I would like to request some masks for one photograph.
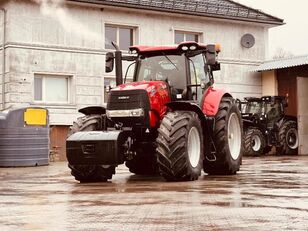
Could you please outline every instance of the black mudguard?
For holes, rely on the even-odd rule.
[[[127,135],[122,131],[90,131],[88,132],[77,132],[72,135],[67,139],[66,144],[67,157],[69,164],[74,165],[118,165],[124,163],[124,145],[123,145],[127,138]]]
[[[101,106],[91,106],[83,108],[82,108],[77,111],[85,115],[99,114],[100,115],[106,114],[106,108]]]

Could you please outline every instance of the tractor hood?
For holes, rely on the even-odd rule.
[[[163,81],[139,81],[141,82],[136,82],[128,83],[120,85],[113,89],[111,90],[114,91],[118,91],[135,90],[145,90],[151,95],[155,94],[157,91],[164,90],[168,89],[167,83]]]
[[[170,97],[169,88],[165,81],[142,81],[138,82],[127,83],[120,85],[110,91],[107,107],[107,110],[131,110],[141,108],[146,108],[149,103],[149,111],[150,123],[151,127],[155,127],[159,125],[159,122],[163,117],[167,109],[166,104],[171,101]]]

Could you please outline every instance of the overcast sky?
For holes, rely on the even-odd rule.
[[[248,6],[258,9],[262,10],[264,12],[283,19],[285,20],[286,25],[275,27],[270,30],[269,43],[269,47],[270,59],[278,48],[281,47],[285,50],[290,52],[294,55],[308,55],[308,0],[243,0],[236,0],[236,1]]]

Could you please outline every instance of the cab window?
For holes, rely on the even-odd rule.
[[[190,63],[190,68],[191,84],[200,84],[203,82],[207,82],[209,81],[207,73],[205,73],[205,67],[204,69],[205,64],[203,54],[200,54],[193,57],[190,57],[191,62]]]
[[[198,102],[202,102],[201,101],[203,95],[203,91],[201,88],[201,83],[208,83],[209,81],[208,73],[205,72],[205,63],[203,54],[200,54],[189,58],[190,60],[190,84],[193,85],[197,85],[191,87],[191,90],[194,97]]]

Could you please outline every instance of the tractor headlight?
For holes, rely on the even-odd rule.
[[[193,51],[197,49],[197,46],[193,45],[188,48]]]
[[[130,110],[130,116],[133,117],[140,117],[144,116],[144,110],[141,108],[137,109]]]
[[[143,117],[145,113],[144,114],[144,109],[140,108],[139,109],[125,110],[107,110],[106,114],[108,115],[106,116],[110,118],[115,117]]]
[[[187,46],[183,46],[182,49],[183,51],[187,51],[189,48]]]

